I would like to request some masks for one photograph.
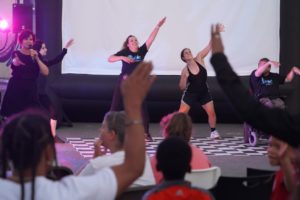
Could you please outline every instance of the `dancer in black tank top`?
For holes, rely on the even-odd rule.
[[[207,72],[204,66],[204,59],[207,55],[211,49],[211,42],[209,42],[208,46],[199,52],[195,58],[194,58],[190,49],[186,48],[181,51],[181,58],[187,65],[183,68],[179,84],[180,89],[183,90],[183,93],[180,106],[179,111],[180,112],[188,113],[191,107],[196,103],[200,103],[202,107],[206,112],[208,116],[208,122],[211,129],[210,137],[213,139],[217,139],[221,137],[216,129],[216,116],[213,101],[207,85]],[[223,32],[225,27],[221,24],[218,24],[218,28],[219,32]]]
[[[158,23],[144,44],[140,47],[136,37],[132,35],[129,35],[124,42],[123,47],[120,51],[110,56],[108,59],[109,62],[113,62],[122,61],[122,70],[118,80],[115,88],[111,106],[110,111],[118,111],[123,110],[123,101],[120,88],[121,82],[126,79],[128,75],[130,75],[133,70],[143,61],[145,56],[152,44],[161,26],[165,23],[166,17],[163,17]],[[145,131],[146,136],[149,141],[153,140],[149,132],[149,122],[148,111],[146,106],[146,102],[144,100],[142,107],[142,112]]]

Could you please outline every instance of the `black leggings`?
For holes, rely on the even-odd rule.
[[[121,88],[120,88],[123,78],[123,77],[121,74],[119,77],[115,88],[114,91],[112,102],[110,109],[110,111],[119,111],[124,110],[123,102],[123,98],[121,92]],[[145,131],[145,133],[149,133],[149,115],[147,107],[147,104],[145,100],[142,105],[142,113],[143,123]]]

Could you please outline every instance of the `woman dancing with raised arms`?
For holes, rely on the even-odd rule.
[[[139,43],[136,37],[132,35],[128,36],[123,44],[123,48],[117,53],[110,56],[107,61],[111,62],[122,61],[122,70],[115,88],[111,106],[110,111],[118,111],[123,110],[123,100],[120,91],[120,86],[122,81],[125,80],[128,75],[132,73],[132,72],[137,66],[141,61],[143,61],[145,56],[152,44],[160,28],[166,21],[166,16],[160,20],[151,33],[149,37],[143,45],[139,47]],[[149,120],[148,111],[146,106],[146,102],[144,100],[143,104],[142,113],[145,131],[146,136],[148,140],[152,140],[151,136],[149,132]]]
[[[182,61],[186,63],[186,65],[183,69],[181,75],[179,85],[180,89],[184,91],[182,97],[180,106],[179,111],[180,112],[188,113],[191,107],[196,103],[200,103],[202,107],[206,112],[208,116],[208,122],[211,130],[210,137],[213,139],[217,139],[221,137],[216,129],[216,116],[214,108],[213,100],[206,82],[207,80],[207,72],[205,68],[204,59],[207,56],[211,49],[211,40],[208,45],[198,53],[195,58],[189,48],[184,48],[181,52],[181,57]],[[219,32],[223,32],[225,27],[221,24],[217,24],[217,28]]]

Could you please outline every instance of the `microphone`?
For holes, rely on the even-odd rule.
[[[37,61],[35,60],[34,49],[30,48],[30,55],[32,59],[33,62]]]

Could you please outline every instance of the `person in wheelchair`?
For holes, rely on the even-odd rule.
[[[280,93],[279,88],[280,85],[293,80],[295,74],[300,75],[300,70],[296,66],[292,67],[287,76],[279,75],[281,74],[271,72],[271,67],[280,67],[280,62],[272,61],[267,58],[261,58],[258,64],[258,68],[251,73],[249,82],[250,88],[250,92],[252,93],[256,100],[263,104],[265,106],[271,108],[276,108],[285,109],[285,104]],[[256,145],[259,137],[266,135],[266,134],[259,130],[255,129],[246,123],[244,125],[244,139],[245,143],[249,141],[252,146]]]
[[[274,107],[284,109],[285,107],[285,103],[280,97],[279,85],[283,84],[287,82],[291,82],[293,79],[295,74],[300,75],[300,69],[295,66],[291,68],[287,76],[279,75],[281,74],[271,72],[271,66],[276,67],[280,67],[280,62],[272,61],[267,58],[261,58],[258,64],[258,68],[251,73],[250,80],[250,87],[255,98],[264,105],[272,108]]]

